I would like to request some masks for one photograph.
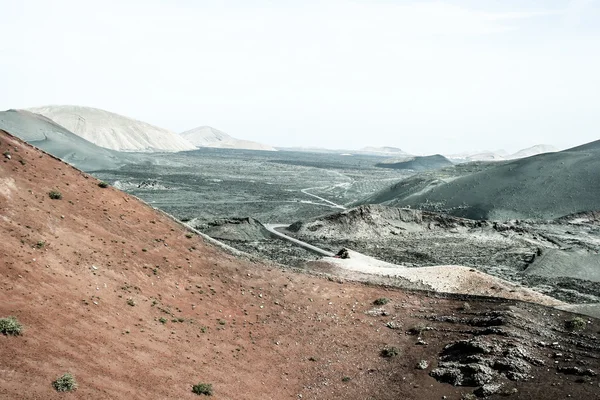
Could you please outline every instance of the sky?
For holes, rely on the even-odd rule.
[[[459,0],[437,1],[365,0],[240,0],[236,1],[168,0],[53,0],[0,0],[0,109],[25,108],[52,104],[82,105],[108,110],[178,132],[207,124],[237,137],[278,146],[316,147],[356,149],[366,146],[394,146],[414,154],[450,153],[504,149],[510,152],[541,143],[565,148],[600,139],[600,0]]]

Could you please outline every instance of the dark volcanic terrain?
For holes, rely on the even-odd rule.
[[[452,162],[442,155],[436,154],[437,155],[425,156],[419,156],[409,157],[400,161],[389,161],[376,164],[377,167],[404,170],[424,171],[440,169],[444,167],[453,166]]]
[[[469,266],[499,277],[534,288],[541,292],[570,303],[600,303],[600,277],[598,270],[600,259],[600,231],[596,213],[583,213],[553,221],[543,222],[514,220],[506,222],[472,220],[425,211],[373,205],[366,205],[307,221],[294,223],[286,230],[291,236],[335,252],[344,246],[391,263],[412,267],[419,267],[439,265],[458,265]]]

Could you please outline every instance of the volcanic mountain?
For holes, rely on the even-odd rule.
[[[102,169],[115,168],[134,160],[134,156],[114,151],[100,147],[78,136],[44,116],[23,110],[9,110],[0,113],[0,128],[11,132],[23,140],[85,171],[90,171]]]
[[[197,147],[208,147],[219,148],[240,149],[255,150],[276,151],[276,149],[268,145],[246,140],[237,139],[221,131],[209,126],[201,126],[181,133],[181,136]]]
[[[62,399],[68,396],[84,399],[195,399],[191,385],[210,384],[215,399],[420,399],[459,398],[463,395],[508,396],[524,399],[555,398],[594,398],[597,394],[600,357],[595,334],[600,328],[597,319],[578,319],[572,314],[529,303],[490,298],[460,297],[430,292],[410,292],[381,286],[357,284],[331,276],[312,276],[253,259],[236,258],[202,239],[177,221],[134,198],[109,186],[0,130],[0,236],[0,318],[14,316],[23,327],[19,335],[0,324],[0,399]],[[56,392],[51,383],[67,371],[75,377],[79,386],[73,395]]]
[[[450,179],[436,180],[433,175],[416,175],[398,183],[360,202],[364,204],[382,204],[394,206],[420,208],[432,211],[445,212],[456,216],[477,219],[512,219],[519,218],[552,219],[575,213],[600,209],[600,176],[597,172],[600,168],[600,140],[588,144],[559,152],[547,153],[511,161],[488,165],[476,172],[457,176]]]
[[[538,144],[518,151],[512,154],[510,154],[504,150],[490,151],[480,151],[449,155],[447,157],[458,162],[485,161],[491,161],[514,160],[545,153],[555,152],[559,150],[552,145]]]
[[[436,154],[437,155],[423,156],[414,156],[408,157],[398,160],[391,160],[376,164],[377,167],[404,170],[425,171],[439,169],[444,167],[453,166],[452,162],[442,155]]]
[[[43,115],[72,132],[97,145],[106,148],[119,151],[136,152],[153,152],[160,151],[171,152],[189,150],[196,148],[185,139],[173,132],[150,124],[96,108],[64,105],[65,106],[48,106],[28,109],[29,111]]]

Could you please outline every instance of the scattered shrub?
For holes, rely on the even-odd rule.
[[[16,336],[22,334],[22,326],[19,322],[16,317],[10,316],[6,318],[0,318],[0,333],[5,335],[9,335]]]
[[[166,324],[167,320],[166,318],[162,317],[160,317],[159,320],[160,323],[165,324]]]
[[[53,191],[55,190],[51,191],[48,194],[51,199],[62,199],[62,194],[58,191]]]
[[[400,350],[398,348],[391,346],[393,347],[386,347],[383,349],[382,349],[380,353],[382,357],[389,358],[395,357],[396,356],[400,354]]]
[[[188,233],[184,236],[187,236],[185,237],[189,239],[193,238],[194,235],[192,233]]]
[[[572,319],[565,321],[565,328],[571,331],[581,331],[585,329],[587,325],[587,324],[586,320],[580,317],[576,317]]]
[[[408,331],[409,334],[414,335],[421,335],[423,332],[428,331],[434,329],[424,324],[421,324],[410,328]]]
[[[66,373],[57,379],[52,383],[53,387],[59,392],[70,392],[76,390],[78,386],[73,375],[69,373]]]
[[[374,301],[373,300],[373,304],[378,306],[387,305],[385,304],[389,303],[390,299],[383,297],[384,298],[379,298]]]
[[[136,305],[135,300],[134,302],[133,298],[129,298],[127,301],[127,303],[129,306],[133,306],[132,307]]]
[[[45,245],[45,241],[44,241],[41,240],[36,243],[36,247],[39,249],[43,248]]]
[[[101,188],[106,188],[110,185],[106,182],[102,181],[98,183],[98,186]]]
[[[198,395],[202,395],[211,396],[213,392],[212,385],[213,384],[201,383],[196,384],[198,385],[193,385],[192,390],[192,392]]]
[[[342,379],[342,382],[348,382],[352,379],[350,377],[346,376],[345,375]]]

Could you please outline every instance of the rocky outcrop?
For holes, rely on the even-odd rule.
[[[271,238],[271,234],[264,227],[260,222],[252,218],[232,218],[228,219],[220,219],[204,224],[196,226],[196,228],[211,237],[224,240],[246,242],[259,241]]]
[[[475,228],[487,227],[488,223],[484,221],[475,221],[436,213],[406,208],[398,208],[379,205],[363,205],[338,213],[332,214],[307,222],[296,222],[287,229],[300,235],[328,237],[347,238],[354,240],[388,237],[416,232],[428,231],[440,229],[457,232]]]

